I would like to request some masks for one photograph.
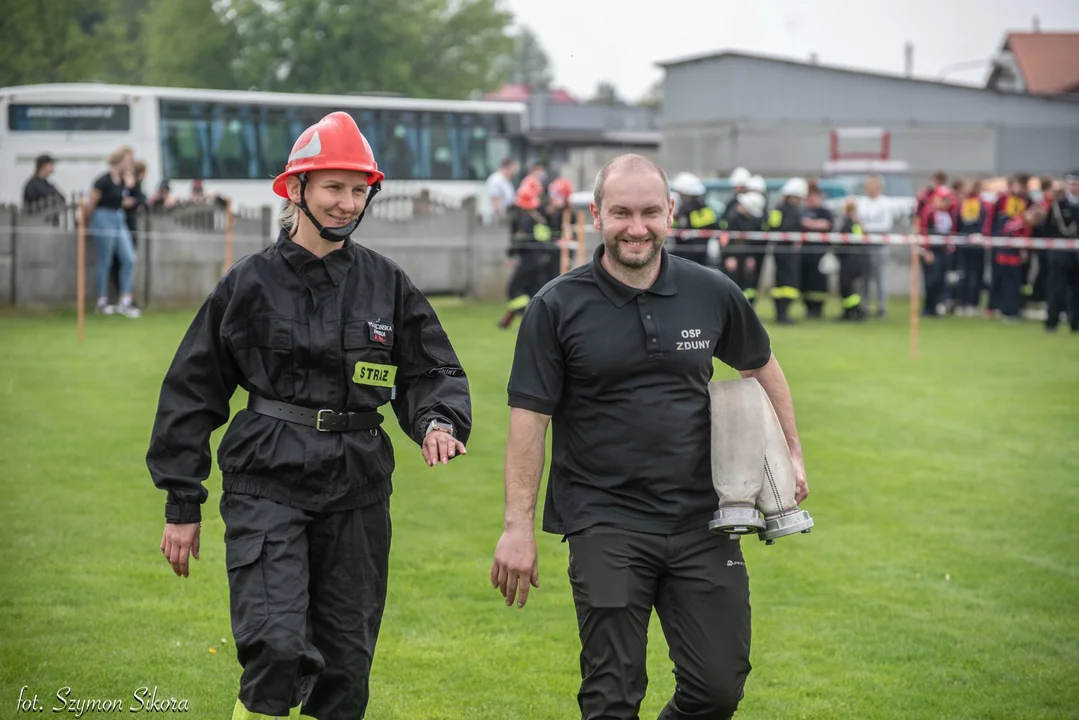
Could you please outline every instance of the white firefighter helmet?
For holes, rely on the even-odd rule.
[[[670,183],[670,189],[675,192],[689,196],[703,196],[705,193],[705,186],[699,177],[691,173],[685,172],[679,172]]]
[[[841,268],[841,263],[833,251],[829,250],[821,257],[818,263],[818,271],[824,275],[834,275],[839,273]]]
[[[762,195],[766,193],[767,189],[767,184],[763,177],[759,175],[753,175],[749,180],[746,185],[747,190],[749,191],[761,193]]]
[[[732,187],[746,187],[748,182],[751,178],[751,174],[749,170],[743,167],[738,167],[729,175],[729,181]]]
[[[790,179],[785,183],[780,192],[780,196],[791,196],[805,199],[808,194],[808,186],[806,180],[802,178],[796,177]]]
[[[765,198],[761,193],[755,192],[748,192],[737,195],[737,203],[742,207],[752,216],[756,218],[762,217],[765,209]]]

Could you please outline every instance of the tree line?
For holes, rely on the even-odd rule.
[[[8,3],[0,17],[0,86],[40,83],[96,81],[129,84],[336,94],[380,92],[422,97],[464,99],[499,88],[504,82],[526,82],[543,89],[551,83],[550,61],[536,37],[526,28],[513,32],[514,16],[500,7],[500,0],[95,0],[36,0]]]

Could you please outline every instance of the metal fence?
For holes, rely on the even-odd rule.
[[[476,219],[475,200],[449,201],[422,191],[410,194],[379,194],[355,239],[399,264],[423,292],[498,299],[505,293],[507,228],[482,224]],[[277,238],[279,207],[233,208],[227,203],[212,202],[138,211],[134,236],[136,244],[135,299],[140,306],[186,306],[201,303],[231,264],[270,245]],[[78,281],[78,216],[81,197],[24,208],[0,205],[0,304],[22,308],[70,306],[76,304]],[[97,262],[92,233],[87,232],[84,273],[86,300],[96,300],[97,289],[93,280]]]

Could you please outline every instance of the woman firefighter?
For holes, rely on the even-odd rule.
[[[217,450],[224,483],[221,501],[232,627],[242,674],[233,720],[280,717],[337,720],[363,718],[368,702],[368,679],[385,603],[391,527],[389,509],[394,452],[377,408],[389,403],[405,435],[418,444],[429,467],[463,454],[472,425],[468,380],[430,303],[396,264],[351,240],[383,179],[369,145],[350,115],[336,111],[303,132],[295,143],[284,171],[273,183],[274,192],[289,201],[281,215],[282,229],[275,244],[238,262],[217,285],[195,316],[163,381],[147,461],[155,486],[168,492],[161,550],[177,575],[189,576],[188,554],[198,559],[201,507],[208,495],[203,483],[210,471],[210,434],[230,419],[230,399],[238,386],[248,392],[248,403],[232,420]]]

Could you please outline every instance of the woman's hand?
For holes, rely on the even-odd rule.
[[[433,467],[440,462],[444,465],[457,454],[463,455],[467,453],[465,446],[448,432],[442,430],[434,429],[426,436],[421,446],[423,457],[429,467]]]
[[[166,523],[161,544],[162,553],[173,569],[175,574],[185,578],[189,576],[189,555],[199,560],[200,523],[173,524]]]

